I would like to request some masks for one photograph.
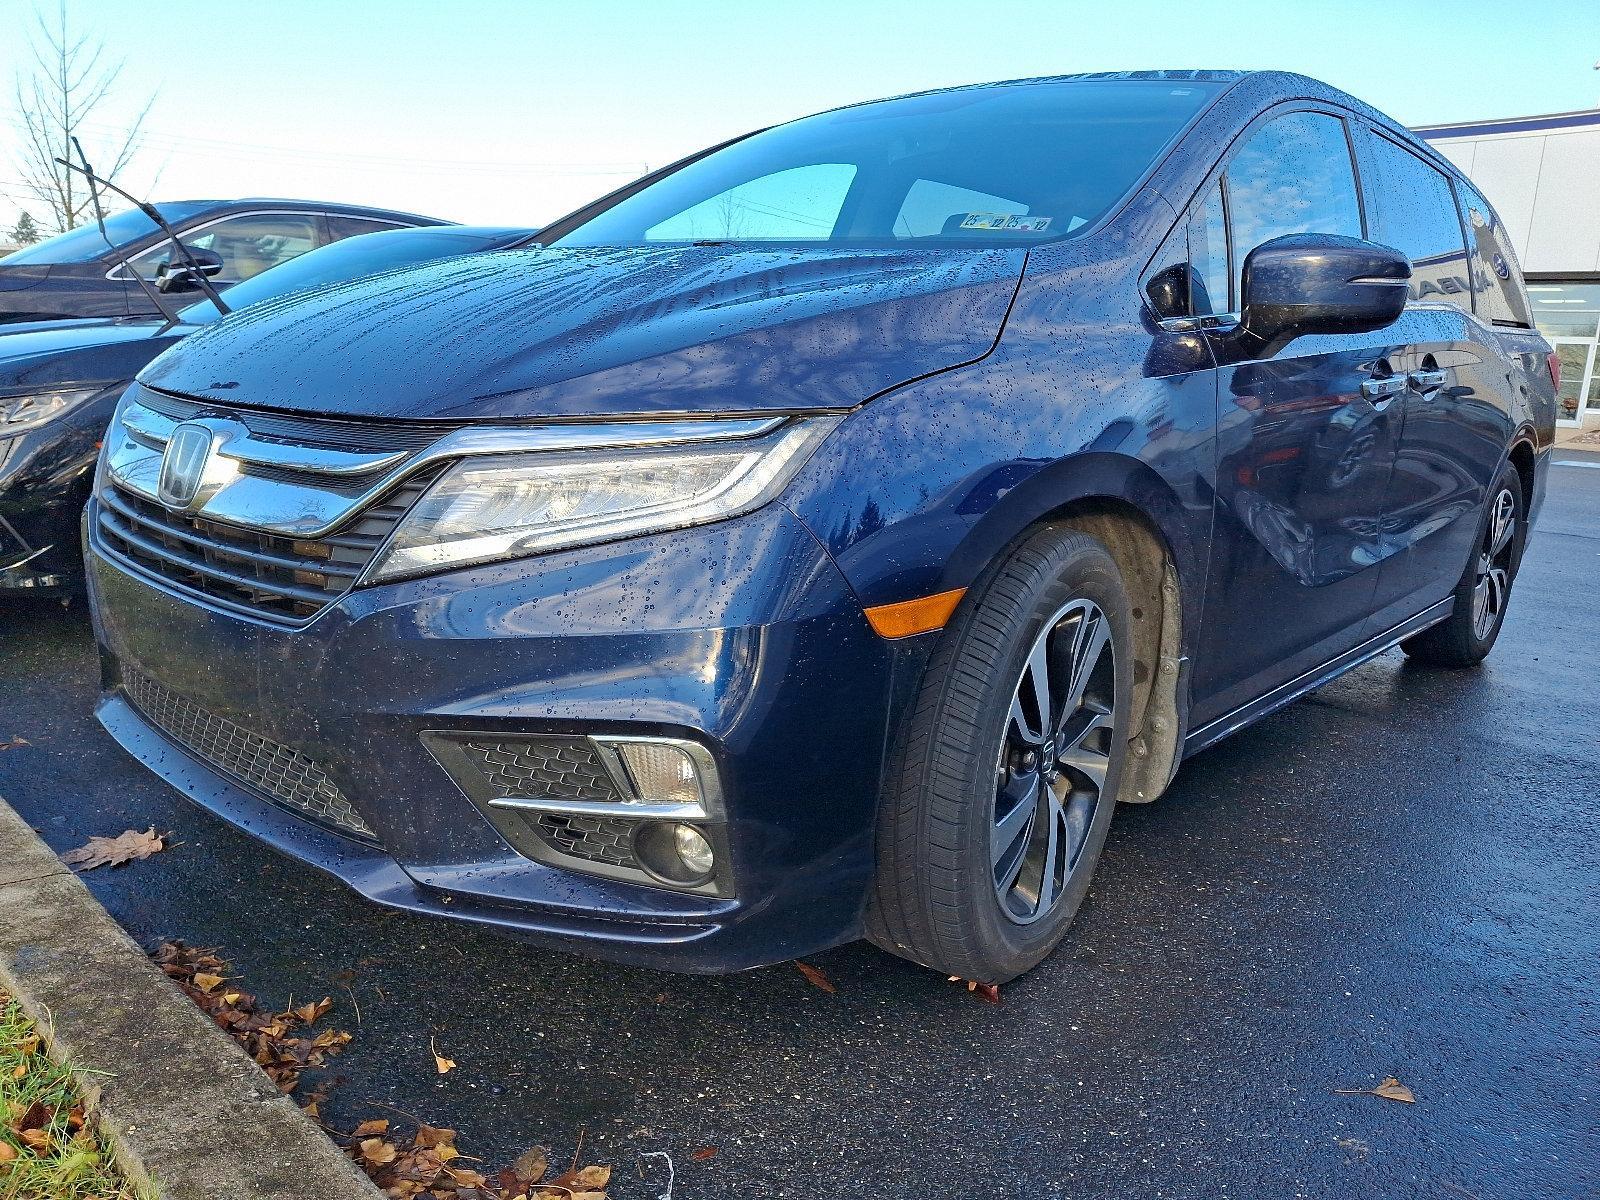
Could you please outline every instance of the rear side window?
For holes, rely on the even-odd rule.
[[[1472,291],[1461,224],[1448,178],[1411,151],[1376,133],[1369,136],[1370,169],[1367,175],[1371,239],[1402,251],[1412,260],[1413,272],[1411,291],[1414,299],[1450,303],[1470,312]]]
[[[1475,189],[1457,179],[1456,185],[1461,203],[1469,253],[1476,311],[1481,318],[1494,323],[1531,326],[1532,322],[1526,291],[1514,249],[1506,230],[1494,211]]]
[[[1257,246],[1280,236],[1305,233],[1321,233],[1363,237],[1362,213],[1343,120],[1324,113],[1301,111],[1276,117],[1255,131],[1227,167],[1227,200],[1234,256],[1232,276],[1233,294],[1237,297],[1244,259]]]
[[[328,214],[327,219],[330,232],[330,241],[337,241],[350,237],[383,231],[411,227],[398,222],[336,214]]]

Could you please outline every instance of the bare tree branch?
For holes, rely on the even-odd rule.
[[[59,0],[54,25],[41,10],[37,15],[37,29],[29,44],[35,66],[16,77],[15,95],[24,135],[17,162],[24,186],[48,209],[49,217],[58,231],[74,228],[87,216],[91,197],[55,158],[73,158],[72,143],[75,135],[90,144],[101,172],[112,177],[125,170],[139,153],[142,127],[154,101],[153,95],[119,135],[94,137],[85,128],[114,94],[125,64],[108,61],[104,44],[86,34],[69,34],[67,0]],[[104,123],[95,123],[94,129],[105,129]]]

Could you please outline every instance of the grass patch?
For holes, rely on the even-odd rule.
[[[83,1099],[68,1072],[45,1055],[40,1032],[14,999],[0,990],[0,1200],[142,1200],[134,1190],[121,1181],[102,1142],[83,1110]]]

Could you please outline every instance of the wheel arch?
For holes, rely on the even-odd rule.
[[[1176,773],[1187,723],[1186,666],[1199,615],[1206,559],[1191,528],[1196,515],[1187,512],[1175,491],[1146,463],[1122,454],[1092,453],[1067,458],[1045,468],[1006,494],[966,537],[951,558],[947,577],[977,584],[1003,560],[1013,546],[1043,525],[1061,525],[1086,531],[1103,544],[1116,562],[1134,610],[1134,693],[1130,735],[1130,753],[1118,799],[1124,802],[1148,802],[1159,797]],[[1202,517],[1209,535],[1209,511]]]

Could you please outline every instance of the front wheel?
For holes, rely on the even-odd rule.
[[[1450,617],[1402,643],[1403,652],[1420,663],[1458,669],[1478,665],[1494,646],[1502,628],[1526,534],[1521,481],[1513,464],[1504,464],[1490,492],[1474,554],[1454,592],[1454,607]]]
[[[1038,531],[1017,547],[961,609],[930,661],[917,702],[900,740],[895,779],[883,801],[878,833],[878,870],[868,915],[869,937],[887,950],[953,975],[985,982],[1006,982],[1037,964],[1061,941],[1086,893],[1110,824],[1127,745],[1132,676],[1130,604],[1113,558],[1099,541],[1082,532],[1058,526]]]

